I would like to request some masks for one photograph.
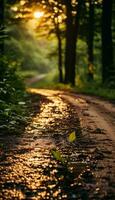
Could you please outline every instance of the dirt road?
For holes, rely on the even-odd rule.
[[[102,130],[106,133],[106,137],[110,139],[114,142],[115,142],[115,104],[113,104],[107,101],[101,100],[99,98],[87,96],[85,95],[74,95],[69,94],[65,95],[62,95],[62,97],[63,97],[69,101],[71,103],[76,106],[79,106],[81,110],[81,116],[84,118],[83,116],[85,115],[91,117],[89,118],[93,118],[94,123],[98,128]]]
[[[75,106],[78,111],[78,116],[79,116],[83,134],[84,134],[88,135],[91,140],[96,142],[95,143],[92,148],[96,147],[95,148],[94,152],[98,154],[95,157],[97,161],[98,170],[94,172],[98,180],[98,185],[106,192],[107,188],[110,187],[110,193],[115,193],[115,141],[115,104],[113,104],[107,101],[101,100],[98,98],[85,95],[80,95],[70,94],[66,93],[68,94],[63,94],[60,96]],[[113,199],[112,197],[108,197],[104,199]]]
[[[115,108],[113,104],[99,100],[99,99],[86,96],[62,92],[60,91],[31,89],[30,92],[37,95],[40,95],[39,111],[35,113],[25,130],[25,132],[20,135],[7,136],[0,134],[0,141],[3,145],[0,157],[0,200],[8,199],[30,199],[41,200],[43,199],[56,200],[60,199],[65,200],[115,200],[115,161],[114,157],[115,149],[115,137],[114,133],[115,127]],[[68,162],[63,165],[51,155],[51,150],[54,148],[61,153],[62,157]],[[73,130],[76,134],[76,141],[71,144],[68,140],[68,136]],[[38,102],[34,102],[33,108],[37,110]]]

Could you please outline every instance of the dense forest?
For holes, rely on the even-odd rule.
[[[115,86],[115,68],[114,64],[115,60],[114,56],[115,52],[114,45],[115,47],[115,26],[114,28],[115,21],[114,17],[115,7],[113,0],[53,0],[5,0],[0,0],[0,119],[1,128],[3,128],[4,119],[8,123],[10,127],[14,126],[16,119],[20,120],[20,113],[24,113],[23,106],[24,108],[25,90],[24,80],[39,75],[44,74],[45,77],[43,81],[47,89],[48,81],[53,83],[54,86],[59,82],[65,85],[69,85],[78,89],[85,87],[87,93],[87,87],[90,91],[90,87],[95,86],[92,92],[95,92],[96,88],[103,88],[108,89],[106,93],[111,90],[113,95]],[[39,88],[39,83],[37,83],[37,84]]]

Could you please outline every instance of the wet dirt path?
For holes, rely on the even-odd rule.
[[[67,94],[66,95],[58,91],[41,90],[31,89],[31,92],[40,95],[42,100],[40,106],[40,110],[33,118],[29,124],[25,129],[25,132],[20,136],[4,136],[0,133],[0,142],[4,144],[2,153],[0,155],[0,200],[9,199],[33,199],[38,200],[46,199],[53,200],[63,199],[74,200],[72,199],[80,200],[97,199],[103,200],[114,199],[114,183],[114,165],[115,163],[113,157],[113,142],[107,138],[104,132],[95,122],[88,109],[88,103],[84,98]],[[60,152],[64,158],[68,160],[68,164],[64,165],[54,159],[50,152],[52,148]],[[71,144],[68,140],[68,135],[74,130],[76,134],[76,141]],[[82,131],[80,128],[81,125]]]
[[[107,101],[101,100],[98,98],[85,95],[79,95],[67,93],[68,94],[62,94],[61,97],[75,106],[78,111],[77,113],[79,117],[83,135],[87,135],[95,144],[93,144],[91,148],[94,154],[95,159],[97,162],[95,173],[95,177],[97,178],[97,184],[101,190],[107,192],[112,195],[102,198],[105,199],[110,199],[110,200],[115,198],[115,105]]]

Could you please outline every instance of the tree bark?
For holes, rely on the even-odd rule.
[[[62,83],[63,83],[63,76],[62,65],[63,67],[62,60],[62,40],[61,35],[60,26],[58,22],[56,24],[54,21],[55,26],[56,34],[58,42],[58,64],[59,78],[59,82]]]
[[[4,61],[4,0],[0,0],[0,76],[1,74],[0,79],[0,81],[3,75],[5,70]]]
[[[72,60],[72,52],[73,54],[72,50],[73,51],[72,47],[73,39],[72,35],[73,37],[73,24],[72,9],[71,0],[67,0],[66,3],[66,18],[67,16],[66,21],[66,38],[65,53],[65,83],[68,84],[66,83],[71,83],[70,76],[71,72]]]
[[[94,57],[93,50],[94,34],[94,2],[93,0],[89,0],[89,17],[88,24],[89,22],[88,31],[88,36],[87,40],[88,50],[88,80],[91,81],[93,80],[93,72],[94,68],[93,70],[94,66],[93,67],[94,63]]]
[[[59,13],[58,12],[56,18],[57,18],[56,22],[54,18],[53,21],[55,27],[55,31],[57,39],[58,45],[58,66],[59,78],[59,82],[62,83],[63,83],[63,73],[62,66],[63,68],[62,55],[62,41],[61,34],[60,25],[58,21],[58,17]]]
[[[77,44],[78,32],[79,22],[83,0],[78,0],[77,11],[76,9],[76,14],[77,15],[73,16],[72,11],[72,1],[70,0],[66,0],[66,13],[67,17],[66,22],[66,39],[65,56],[65,83],[69,83],[73,86],[75,86],[76,68],[76,52]]]
[[[0,56],[3,56],[4,52],[4,0],[0,0]]]
[[[114,82],[115,84],[115,70],[113,60],[113,51],[112,34],[111,26],[112,24],[112,6],[113,0],[103,0],[103,4],[102,21],[102,80],[103,84],[111,84],[109,83]]]
[[[59,78],[59,82],[62,83],[63,83],[63,77],[62,64],[62,43],[60,34],[57,35],[58,41],[58,64]]]

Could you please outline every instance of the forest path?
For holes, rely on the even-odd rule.
[[[81,110],[81,114],[82,118],[86,118],[84,116],[86,115],[88,119],[88,115],[91,121],[91,119],[93,120],[92,123],[94,122],[94,123],[98,128],[104,132],[105,132],[107,138],[111,139],[113,142],[114,144],[115,140],[115,104],[108,102],[110,101],[101,100],[97,97],[94,97],[81,94],[83,95],[69,94],[68,92],[66,95],[62,95],[62,97],[69,101],[72,104],[79,107]]]
[[[33,105],[35,113],[31,120],[25,129],[25,132],[20,135],[15,135],[5,136],[0,133],[0,142],[3,146],[0,156],[0,199],[30,199],[41,200],[43,199],[56,200],[60,199],[65,200],[90,200],[94,199],[101,200],[111,200],[115,199],[115,163],[114,156],[115,150],[114,141],[114,105],[107,102],[103,103],[103,101],[91,97],[58,91],[38,89],[30,89],[30,92],[35,95],[40,95],[40,102],[34,101]],[[60,152],[65,159],[68,159],[68,165],[62,165],[58,160],[54,159],[51,153],[52,148]],[[68,141],[68,136],[74,130],[76,134],[76,140],[72,143]]]
[[[40,74],[34,77],[30,78],[29,77],[26,81],[25,79],[25,83],[29,86],[32,84],[37,82],[43,79],[48,75],[45,74]]]

